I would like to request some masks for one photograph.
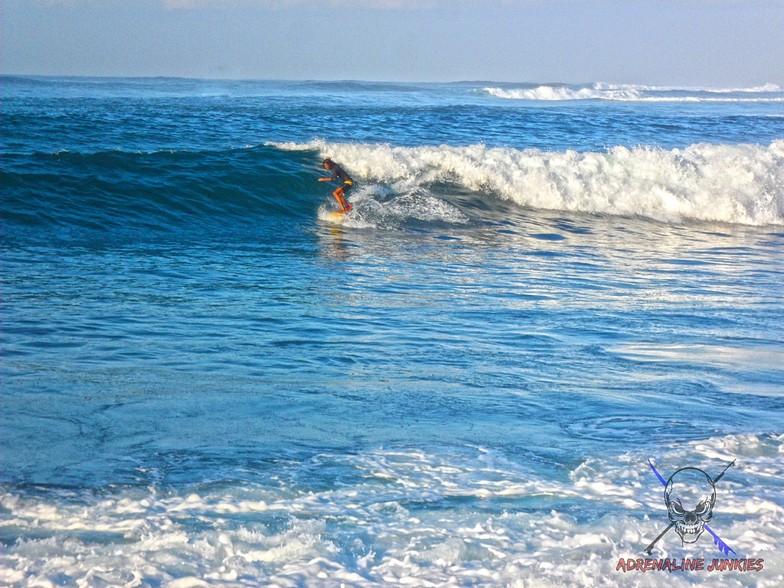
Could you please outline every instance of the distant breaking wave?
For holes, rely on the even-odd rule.
[[[527,87],[486,87],[481,91],[496,98],[512,100],[547,101],[596,100],[626,102],[784,102],[784,94],[781,87],[772,83],[756,87],[727,89],[683,88],[664,86],[656,86],[595,83],[589,86],[577,86],[549,84]]]
[[[532,149],[492,148],[481,145],[462,147],[443,146],[395,147],[385,144],[361,144],[329,143],[318,140],[303,144],[275,144],[283,150],[316,150],[322,157],[330,156],[343,163],[359,180],[391,185],[396,192],[407,193],[441,184],[448,184],[497,197],[527,207],[588,213],[644,217],[666,222],[678,222],[687,219],[754,225],[784,224],[784,139],[768,145],[721,145],[699,144],[680,149],[614,147],[604,152],[549,152]]]

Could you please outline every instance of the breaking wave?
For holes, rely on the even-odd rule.
[[[474,145],[465,147],[441,146],[397,147],[386,144],[331,143],[317,140],[307,143],[276,144],[280,149],[296,151],[313,150],[342,162],[362,182],[391,186],[396,193],[407,193],[451,186],[512,202],[525,207],[586,213],[644,217],[666,222],[680,222],[688,219],[753,225],[784,224],[784,139],[768,145],[721,145],[699,144],[672,150],[650,147],[614,147],[602,152],[555,152]]]
[[[527,85],[523,87],[485,87],[482,92],[497,98],[512,100],[551,101],[595,100],[626,102],[784,102],[782,88],[774,84],[766,84],[758,87],[717,89],[701,88],[683,88],[662,86],[596,83],[588,86],[576,86],[560,84],[547,84],[535,86]]]
[[[305,143],[279,143],[227,151],[130,153],[122,152],[36,154],[20,159],[1,173],[5,191],[3,211],[8,236],[39,238],[88,233],[211,231],[229,232],[262,230],[260,223],[311,222],[314,217],[323,218],[332,204],[331,187],[317,184],[319,158],[330,156],[341,162],[359,183],[350,196],[356,211],[349,226],[360,228],[390,228],[426,224],[464,225],[485,219],[490,210],[510,204],[531,209],[646,218],[675,224],[691,220],[751,225],[784,225],[784,139],[766,145],[721,145],[697,144],[678,149],[614,147],[600,152],[550,151],[479,145],[403,147],[380,143],[336,143],[316,140]],[[55,168],[56,174],[40,171]]]

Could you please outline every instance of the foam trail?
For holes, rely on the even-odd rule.
[[[651,147],[615,147],[603,152],[550,152],[531,149],[526,150],[478,145],[463,147],[442,146],[396,147],[385,144],[344,144],[317,140],[302,144],[277,144],[278,148],[290,150],[316,150],[323,156],[331,156],[345,164],[359,180],[388,183],[397,191],[406,192],[444,183],[487,194],[527,207],[588,213],[644,217],[666,222],[680,222],[687,219],[754,225],[784,224],[784,139],[768,145],[723,145],[695,144],[685,148],[668,150]]]

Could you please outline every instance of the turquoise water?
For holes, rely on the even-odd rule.
[[[776,87],[725,90],[467,83],[439,85],[23,78],[3,77],[2,186],[2,465],[0,503],[0,581],[9,585],[165,586],[236,585],[566,585],[699,584],[781,585],[782,569],[784,415],[784,296],[784,94]],[[719,483],[711,527],[740,557],[765,559],[763,572],[639,574],[616,571],[619,558],[636,558],[669,523],[661,486],[647,464],[650,458],[666,478],[687,465],[715,474],[736,460]],[[352,216],[331,222],[331,186],[315,182],[328,155],[355,177]],[[687,545],[672,531],[658,543],[654,558],[724,558],[707,535]]]

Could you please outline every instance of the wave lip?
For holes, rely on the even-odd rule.
[[[766,84],[759,86],[721,89],[717,88],[690,88],[671,86],[661,86],[626,84],[610,84],[598,82],[590,85],[578,86],[559,84],[527,85],[523,87],[493,86],[484,87],[481,91],[492,97],[508,100],[541,101],[545,102],[587,100],[626,102],[784,102],[784,90],[776,84]]]
[[[753,225],[784,225],[784,139],[768,145],[722,145],[696,144],[680,149],[613,147],[604,152],[557,152],[476,145],[464,147],[443,146],[396,147],[385,144],[358,144],[316,142],[277,144],[283,150],[314,150],[343,162],[359,180],[390,185],[395,192],[408,193],[443,184],[512,202],[525,207],[586,213],[644,217],[665,222],[681,222],[687,219]]]

